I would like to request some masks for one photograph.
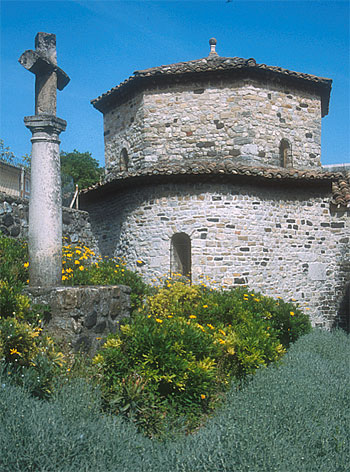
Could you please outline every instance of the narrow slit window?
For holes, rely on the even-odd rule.
[[[292,154],[290,142],[286,139],[282,139],[280,143],[279,151],[280,159],[280,166],[283,167],[292,167]]]
[[[120,171],[128,171],[129,165],[129,158],[128,153],[126,148],[124,148],[121,150],[120,157]]]
[[[183,276],[190,278],[191,274],[191,240],[189,236],[185,233],[177,233],[172,236],[171,241],[171,263],[170,272],[173,274],[180,274]]]

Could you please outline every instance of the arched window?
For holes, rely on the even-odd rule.
[[[120,171],[128,171],[129,164],[129,160],[128,153],[126,148],[124,148],[121,150],[120,157]]]
[[[280,143],[279,150],[280,162],[280,166],[283,167],[291,167],[293,166],[292,157],[292,152],[290,142],[286,139],[282,139]]]
[[[170,273],[177,273],[190,278],[191,272],[191,240],[189,236],[185,233],[177,233],[172,236],[171,241],[171,262]]]

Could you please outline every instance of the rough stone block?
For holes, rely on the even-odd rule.
[[[309,264],[308,274],[310,279],[316,281],[325,281],[327,277],[326,275],[326,271],[327,265],[323,263],[315,262]]]
[[[51,288],[33,287],[26,289],[26,293],[31,297],[34,302],[47,306],[50,314],[49,319],[44,327],[45,331],[58,338],[62,338],[71,343],[75,350],[82,350],[93,355],[110,332],[115,330],[120,320],[130,316],[130,288],[125,286],[87,286],[85,287],[55,287]]]

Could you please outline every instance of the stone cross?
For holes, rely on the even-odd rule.
[[[25,125],[32,132],[31,189],[29,205],[29,231],[28,237],[29,259],[29,286],[40,286],[47,287],[60,285],[62,269],[61,259],[62,255],[62,215],[59,140],[59,134],[66,129],[66,121],[56,117],[56,99],[57,89],[62,90],[68,83],[70,79],[64,71],[57,66],[56,49],[56,38],[54,34],[44,33],[37,33],[35,40],[35,51],[29,50],[25,51],[19,59],[20,64],[36,75],[35,90],[35,116],[28,116],[24,118]]]
[[[20,64],[36,76],[35,89],[35,115],[45,114],[52,115],[56,115],[56,89],[63,90],[70,80],[66,73],[57,66],[56,43],[56,35],[47,33],[37,33],[35,40],[35,51],[31,50],[25,51],[19,59]]]

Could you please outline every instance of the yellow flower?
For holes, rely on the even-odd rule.
[[[122,345],[122,341],[118,338],[119,339],[112,338],[108,340],[107,340],[105,344],[103,346],[104,349],[109,348],[118,348]]]
[[[291,316],[294,316],[295,314],[292,310],[290,313]]]
[[[78,265],[81,263],[77,260],[76,259],[74,263],[76,264],[74,265]]]
[[[156,322],[161,323],[163,323],[163,320],[156,318],[156,320],[155,318]]]
[[[194,319],[197,317],[194,315],[190,315],[189,317],[190,319]]]
[[[208,327],[213,330],[216,329],[212,326],[214,325],[208,324],[207,325]]]
[[[64,275],[62,277],[62,281],[67,280],[68,280],[68,277]]]
[[[16,354],[21,355],[19,351],[18,353],[18,350],[14,348],[15,349],[10,349],[10,353],[11,355]]]
[[[220,338],[219,341],[220,344],[225,344],[225,340],[224,340]]]
[[[81,251],[80,250],[76,250],[76,254],[79,254],[77,255],[81,254]]]
[[[24,268],[28,268],[29,266],[29,262],[27,262],[23,264]]]
[[[208,308],[208,305],[203,305],[203,308]]]
[[[201,393],[201,398],[203,401],[206,397],[206,395],[202,394]]]
[[[100,354],[99,354],[95,356],[92,361],[93,365],[95,365],[103,362],[104,360],[103,356]]]
[[[81,265],[79,268],[80,271],[83,271],[84,269],[83,265],[82,267]]]
[[[261,299],[255,298],[253,299],[257,302],[261,301],[259,300]]]
[[[218,331],[225,336],[226,336],[226,333],[221,329]]]

